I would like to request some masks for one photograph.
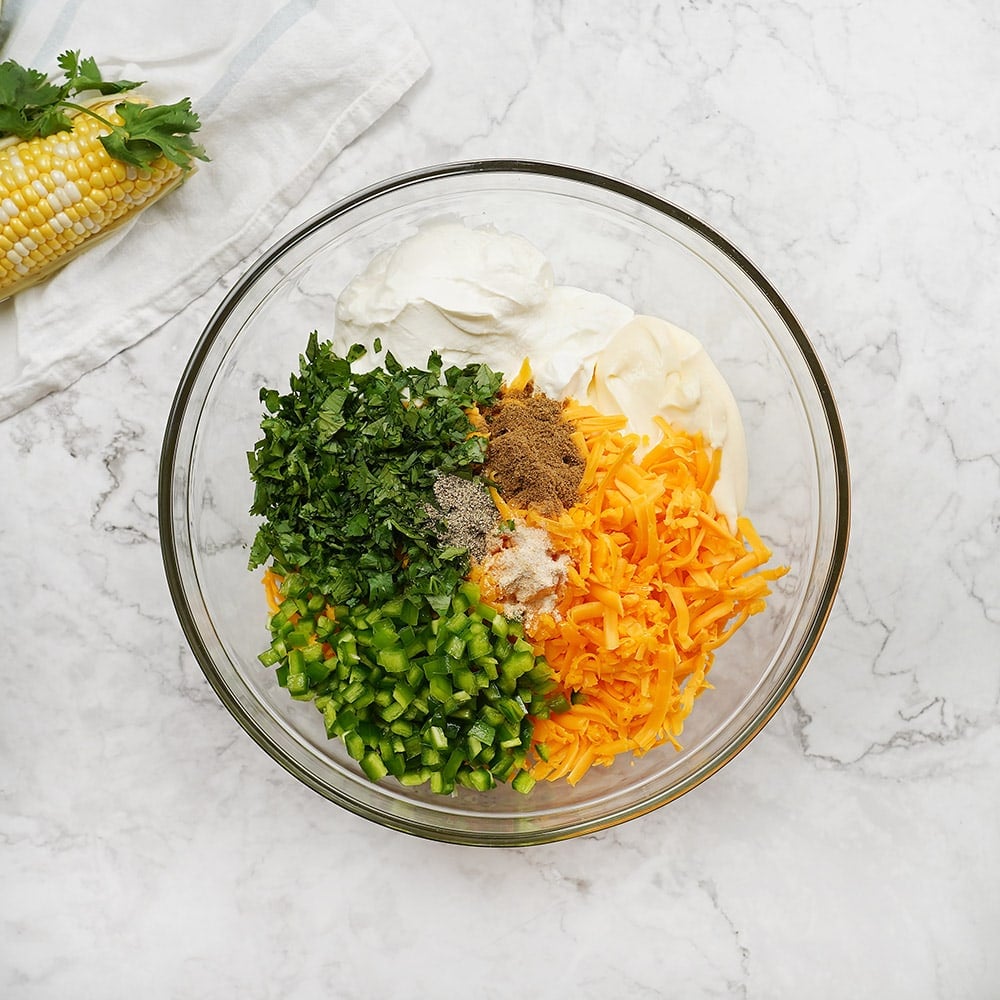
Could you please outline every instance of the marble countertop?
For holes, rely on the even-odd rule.
[[[435,1],[399,4],[430,56],[431,72],[321,176],[285,228],[360,186],[409,168],[481,156],[531,157],[589,167],[653,190],[724,232],[774,281],[811,335],[837,396],[851,457],[854,510],[850,555],[837,605],[803,680],[757,741],[708,782],[660,811],[600,834],[539,848],[493,851],[435,844],[382,829],[340,810],[289,777],[247,738],[215,698],[187,647],[171,607],[160,559],[156,511],[157,463],[167,409],[191,347],[235,274],[132,349],[0,425],[1,570],[14,602],[4,621],[7,687],[0,709],[0,996],[7,998],[504,998],[990,998],[1000,996],[1000,353],[997,344],[1000,244],[1000,21],[993,3],[757,3],[519,2],[472,6]]]

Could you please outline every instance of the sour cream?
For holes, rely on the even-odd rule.
[[[474,359],[512,376],[528,356],[536,383],[545,392],[558,396],[586,360],[592,360],[615,332],[635,315],[630,308],[604,295],[569,286],[556,285],[551,264],[532,244],[520,237],[448,222],[425,226],[413,236],[376,256],[366,270],[348,285],[339,298],[336,312],[338,348],[357,342],[369,345],[377,335],[403,365],[424,366],[431,349],[438,349],[447,363],[462,364]]]
[[[538,249],[520,236],[448,222],[427,225],[402,243],[379,254],[343,291],[337,303],[336,343],[343,351],[354,342],[371,345],[377,336],[403,365],[424,366],[431,350],[437,349],[447,363],[483,362],[509,375],[515,374],[524,358],[529,358],[535,383],[553,397],[572,396],[607,413],[624,413],[631,429],[643,437],[642,453],[660,437],[652,418],[657,414],[689,433],[700,431],[710,446],[723,449],[720,476],[712,495],[732,526],[745,504],[747,485],[746,445],[739,411],[728,384],[696,338],[662,319],[636,315],[630,307],[602,294],[555,283],[552,265]]]

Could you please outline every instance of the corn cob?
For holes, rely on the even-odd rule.
[[[172,189],[186,171],[160,154],[148,167],[137,167],[112,157],[100,142],[100,136],[108,134],[108,126],[83,111],[73,118],[73,128],[40,138],[3,140],[0,156],[0,301],[48,276],[78,253]],[[116,126],[123,122],[114,109],[125,100],[149,104],[136,94],[90,101],[88,108]]]

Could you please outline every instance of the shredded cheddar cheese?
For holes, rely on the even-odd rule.
[[[705,447],[700,435],[689,435],[659,421],[664,438],[638,462],[633,458],[639,437],[624,432],[626,418],[601,414],[591,407],[571,403],[564,414],[577,425],[578,442],[586,459],[580,502],[555,518],[502,505],[501,514],[548,530],[555,551],[568,553],[572,565],[554,613],[537,615],[530,638],[547,659],[573,704],[568,711],[535,721],[534,741],[547,751],[533,766],[534,777],[576,783],[593,764],[608,765],[623,751],[640,755],[668,740],[679,748],[678,737],[698,695],[710,686],[708,676],[716,650],[752,615],[763,609],[770,582],[786,572],[786,568],[761,569],[771,556],[747,519],[740,519],[735,535],[710,495],[719,471],[720,454]]]

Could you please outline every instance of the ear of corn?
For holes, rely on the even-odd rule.
[[[81,250],[112,231],[142,209],[172,189],[182,178],[183,168],[160,155],[147,169],[133,166],[111,157],[99,139],[110,131],[104,123],[81,111],[73,119],[73,130],[27,140],[7,140],[0,149],[0,301],[48,276]],[[89,107],[114,125],[123,122],[114,110],[123,100],[122,96],[93,102]],[[142,100],[131,93],[125,100]]]

